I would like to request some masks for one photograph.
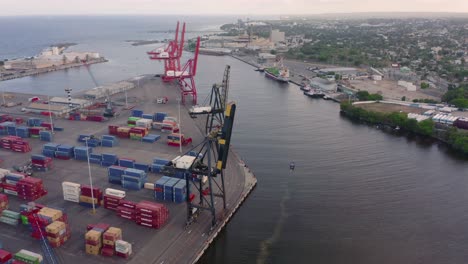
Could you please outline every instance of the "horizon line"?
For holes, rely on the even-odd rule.
[[[338,15],[361,14],[385,14],[389,15],[406,14],[453,14],[462,15],[464,14],[468,16],[468,12],[464,11],[397,11],[365,11],[361,12],[335,12],[319,13],[297,14],[284,14],[276,13],[267,14],[257,13],[249,14],[227,13],[221,13],[217,14],[213,13],[201,14],[188,14],[178,13],[169,14],[155,13],[80,13],[58,14],[54,13],[48,14],[0,14],[0,17],[29,17],[50,16],[58,17],[69,16],[132,16],[136,15],[147,16],[214,16],[212,17],[221,16],[227,16],[225,15],[234,16],[291,16],[291,17],[308,16]]]

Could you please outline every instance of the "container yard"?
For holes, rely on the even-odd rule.
[[[0,195],[1,226],[0,243],[3,247],[0,251],[0,264],[14,258],[17,263],[69,263],[70,259],[78,263],[195,263],[216,237],[257,183],[255,177],[237,155],[230,149],[224,172],[226,209],[223,209],[223,201],[216,196],[214,206],[216,214],[214,218],[209,210],[191,208],[191,212],[197,211],[187,225],[188,203],[209,198],[212,190],[205,188],[198,193],[196,186],[203,186],[207,178],[177,170],[173,175],[166,175],[168,164],[185,169],[203,154],[189,150],[205,140],[205,115],[193,120],[188,112],[189,104],[181,108],[179,116],[177,99],[180,93],[178,85],[164,82],[160,79],[142,75],[132,82],[121,82],[111,86],[115,92],[99,89],[74,96],[75,102],[84,103],[78,99],[94,100],[104,96],[113,102],[123,102],[127,96],[136,99],[131,108],[109,102],[104,111],[112,110],[113,116],[103,118],[101,113],[71,113],[67,116],[62,114],[51,117],[49,112],[21,112],[21,106],[4,109],[9,121],[0,124],[1,138],[0,158],[2,162],[0,173],[2,191]],[[25,100],[33,95],[14,94],[17,101]],[[63,104],[66,108],[69,101],[55,98],[56,106]],[[163,104],[153,98],[167,98]],[[88,102],[80,107],[90,107]],[[187,181],[193,182],[187,187]]]

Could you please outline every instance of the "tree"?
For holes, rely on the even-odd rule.
[[[406,101],[406,96],[403,96],[401,99],[401,101]]]
[[[416,132],[417,132],[423,135],[430,136],[433,134],[434,124],[434,123],[431,119],[427,119],[418,123],[418,128]]]
[[[449,102],[459,108],[468,108],[468,99],[462,98],[459,98],[455,99]]]
[[[420,88],[422,89],[426,89],[430,87],[428,83],[422,82],[421,81]]]
[[[335,80],[341,80],[341,75],[337,74],[335,74]]]
[[[271,49],[270,54],[276,55],[277,53],[277,51],[276,50],[272,50]]]

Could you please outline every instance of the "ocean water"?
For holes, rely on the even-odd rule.
[[[442,144],[433,144],[417,137],[388,133],[366,125],[353,123],[339,115],[339,104],[305,97],[295,85],[281,85],[266,78],[251,67],[230,57],[200,56],[197,80],[200,102],[207,96],[212,83],[221,81],[225,64],[231,65],[231,83],[230,98],[238,103],[232,144],[258,178],[258,186],[200,262],[205,263],[393,263],[466,263],[468,257],[466,228],[468,220],[468,171],[467,160],[455,155]],[[161,65],[147,60],[145,52],[152,47],[144,46],[134,47],[125,42],[126,39],[167,38],[164,34],[147,33],[151,30],[170,30],[178,18],[136,17],[75,17],[71,18],[7,18],[15,22],[7,29],[0,27],[1,43],[0,57],[32,56],[45,46],[58,42],[76,42],[80,44],[71,49],[98,51],[109,59],[109,63],[91,66],[98,82],[110,82],[141,74],[161,72]],[[62,94],[63,88],[85,89],[93,86],[85,69],[72,69],[65,72],[58,72],[0,83],[0,89],[22,91],[40,91],[51,94]],[[214,30],[218,24],[230,22],[235,18],[214,18],[188,17],[190,30]],[[291,174],[288,164],[293,160],[297,168]]]

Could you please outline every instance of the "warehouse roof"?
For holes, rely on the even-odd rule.
[[[62,97],[54,97],[49,100],[53,105],[53,103],[64,104],[68,104],[68,98]],[[87,100],[82,99],[78,99],[72,98],[71,101],[72,104],[77,105],[83,105],[90,104],[91,102]]]
[[[61,112],[61,111],[65,111],[69,108],[67,106],[59,105],[53,105],[38,103],[32,103],[26,108],[36,110],[52,111],[56,111]]]

